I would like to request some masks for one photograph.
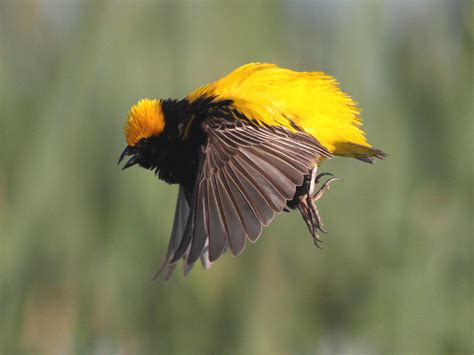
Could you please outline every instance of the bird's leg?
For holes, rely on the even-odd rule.
[[[316,181],[317,165],[311,173],[310,184],[309,182],[308,190],[305,194],[301,195],[299,199],[298,209],[299,209],[304,220],[313,238],[313,240],[316,246],[319,247],[318,242],[321,242],[318,232],[320,229],[320,220],[318,212],[314,202],[312,198],[315,188]]]
[[[311,218],[309,212],[307,201],[305,197],[305,195],[304,195],[300,197],[300,201],[297,207],[298,207],[299,210],[311,234],[313,234],[313,226],[311,222]]]
[[[317,167],[315,167],[312,172],[308,192],[300,197],[300,201],[298,207],[304,219],[313,238],[315,245],[319,247],[318,243],[322,242],[319,235],[319,232],[325,233],[321,219],[315,202],[321,198],[330,187],[331,183],[340,179],[336,177],[333,177],[328,180],[316,191],[316,186],[324,175],[334,176],[329,173],[323,173],[316,175],[317,171]]]

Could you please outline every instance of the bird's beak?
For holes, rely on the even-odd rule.
[[[132,155],[132,156],[125,164],[122,168],[122,170],[124,170],[138,163],[138,156],[136,155],[136,151],[135,147],[127,146],[121,154],[117,163],[119,165],[126,156],[128,156]]]

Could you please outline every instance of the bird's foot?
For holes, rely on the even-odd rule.
[[[319,248],[319,243],[322,242],[319,233],[326,233],[326,231],[324,230],[320,215],[316,205],[316,201],[318,201],[330,187],[331,183],[335,181],[342,180],[336,177],[331,177],[313,194],[308,193],[301,196],[300,201],[298,207],[307,226],[313,238],[315,245]],[[314,183],[317,184],[323,176],[328,176],[326,175],[334,176],[329,173],[322,173],[315,177]]]
[[[328,175],[333,176],[324,183],[312,197],[313,201],[315,202],[319,200],[325,193],[325,192],[329,190],[332,183],[336,181],[342,181],[342,179],[335,177],[332,174],[328,173],[321,173],[323,174],[319,174],[316,178],[316,183],[319,183],[320,178],[323,176]]]

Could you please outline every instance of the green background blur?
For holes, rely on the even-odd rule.
[[[1,2],[0,11],[0,354],[56,354],[61,353],[94,354],[258,354],[297,353],[351,354],[472,354],[473,310],[473,103],[473,22],[471,1],[375,1],[279,2],[275,1],[103,2],[29,1]],[[239,259],[227,254],[205,273],[198,265],[186,279],[178,271],[169,283],[151,281],[167,246],[177,189],[159,182],[150,172],[136,168],[121,172],[115,163],[125,144],[122,129],[128,108],[141,97],[179,97],[251,60],[269,62],[297,70],[322,70],[338,78],[343,88],[360,103],[369,141],[390,154],[390,159],[371,165],[344,158],[330,160],[321,168],[342,178],[320,202],[320,211],[329,231],[321,250],[315,249],[299,213],[279,215],[255,245],[250,245]]]

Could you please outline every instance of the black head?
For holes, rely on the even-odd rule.
[[[148,138],[144,138],[140,140],[133,146],[127,146],[124,150],[120,156],[117,164],[120,164],[126,157],[131,156],[122,168],[122,170],[126,169],[132,166],[137,164],[142,167],[148,169],[153,170],[157,170],[160,166],[162,147],[163,146],[162,137],[158,136],[153,136]]]

